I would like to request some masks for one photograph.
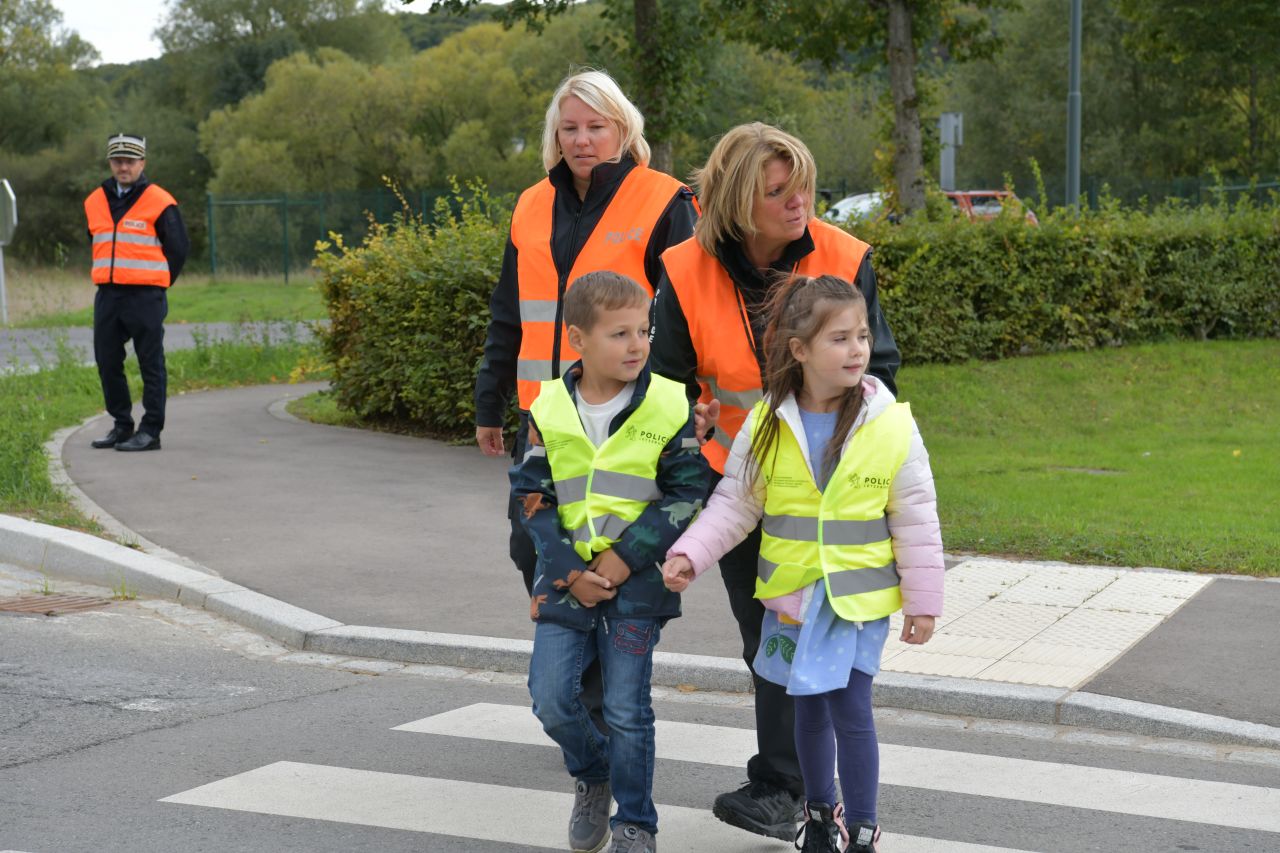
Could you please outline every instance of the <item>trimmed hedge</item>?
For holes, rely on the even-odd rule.
[[[446,199],[439,199],[430,223],[403,213],[388,225],[374,224],[360,247],[346,247],[335,234],[333,243],[319,243],[316,265],[321,272],[320,289],[328,306],[330,325],[318,335],[333,369],[332,388],[338,405],[372,421],[405,421],[430,434],[459,437],[474,430],[473,388],[487,327],[489,298],[500,271],[510,213],[481,190],[466,198],[454,195],[460,210],[455,216]]]
[[[884,309],[907,363],[948,362],[1182,338],[1280,337],[1280,211],[1243,205],[1239,207],[1168,208],[1149,214],[1107,209],[1079,214],[1059,210],[1032,228],[1013,213],[983,224],[961,220],[863,223],[853,229],[872,245]],[[318,262],[332,323],[321,339],[334,368],[333,385],[339,405],[369,419],[407,421],[433,435],[470,436],[474,421],[472,390],[488,319],[488,299],[500,270],[510,213],[478,190],[454,213],[441,201],[430,225],[408,216],[372,229],[362,247],[323,244]]]
[[[1107,210],[1076,215],[1060,210],[1034,228],[1012,214],[981,224],[958,219],[897,225],[871,222],[854,230],[872,245],[883,307],[906,361],[914,363],[988,359],[1066,349],[1080,349],[1179,338],[1239,338],[1280,336],[1280,210],[1245,206],[1237,208],[1167,208],[1152,214]]]

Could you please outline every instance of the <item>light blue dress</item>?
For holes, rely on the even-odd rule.
[[[889,617],[865,623],[849,622],[838,616],[827,600],[825,582],[819,581],[815,585],[802,625],[783,624],[774,611],[766,610],[762,625],[760,646],[753,663],[756,673],[767,680],[785,687],[790,695],[813,695],[847,687],[851,671],[855,669],[873,677],[878,673],[889,628]],[[837,413],[813,413],[799,409],[809,451],[809,463],[816,482],[824,489],[828,478],[821,472],[823,455],[835,429]]]

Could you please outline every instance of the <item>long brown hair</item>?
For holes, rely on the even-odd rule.
[[[803,386],[803,367],[792,353],[791,342],[794,338],[809,346],[834,315],[852,306],[861,306],[865,316],[867,303],[858,287],[834,275],[816,277],[797,276],[773,286],[767,306],[768,323],[764,339],[765,368],[763,391],[767,405],[752,437],[747,481],[754,483],[764,471],[767,456],[770,474],[775,464],[780,425],[777,409],[789,393],[799,394]],[[839,459],[843,444],[863,404],[863,391],[860,383],[846,391],[840,401],[836,426],[819,469],[824,475],[833,470]]]

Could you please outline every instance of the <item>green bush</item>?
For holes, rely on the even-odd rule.
[[[319,244],[316,265],[322,273],[320,288],[327,303],[331,322],[319,337],[333,368],[332,386],[337,404],[366,419],[408,421],[434,435],[459,436],[470,432],[474,423],[473,387],[488,323],[488,301],[500,271],[510,209],[475,187],[465,199],[454,189],[459,212],[453,213],[446,198],[439,199],[430,223],[405,212],[386,225],[372,224],[362,247],[346,247],[339,238]]]
[[[972,223],[959,218],[855,225],[853,231],[872,245],[884,310],[907,363],[949,362],[1177,339],[1280,337],[1280,216],[1275,209],[1244,204],[1234,207],[1166,207],[1149,214],[1109,207],[1089,212],[1056,211],[1033,228],[1013,210],[990,222]],[[416,427],[441,436],[468,436],[473,424],[472,390],[488,319],[488,298],[499,274],[508,221],[507,210],[478,189],[453,215],[442,200],[430,225],[404,215],[388,226],[375,226],[360,248],[323,245],[318,262],[332,323],[322,338],[333,367],[337,404],[369,420],[411,421]]]
[[[1274,207],[1167,207],[1150,214],[1108,208],[1079,214],[1059,210],[1033,228],[1015,214],[976,224],[957,218],[940,222],[872,223],[855,226],[854,232],[872,245],[883,307],[906,361],[916,363],[999,358],[1032,353],[1176,339],[1272,337],[1280,334],[1280,216]]]

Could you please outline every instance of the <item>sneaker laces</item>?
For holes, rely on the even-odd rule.
[[[606,788],[604,783],[591,784],[583,782],[579,782],[580,789],[575,800],[575,808],[571,819],[575,822],[579,821],[586,815],[594,811]]]

